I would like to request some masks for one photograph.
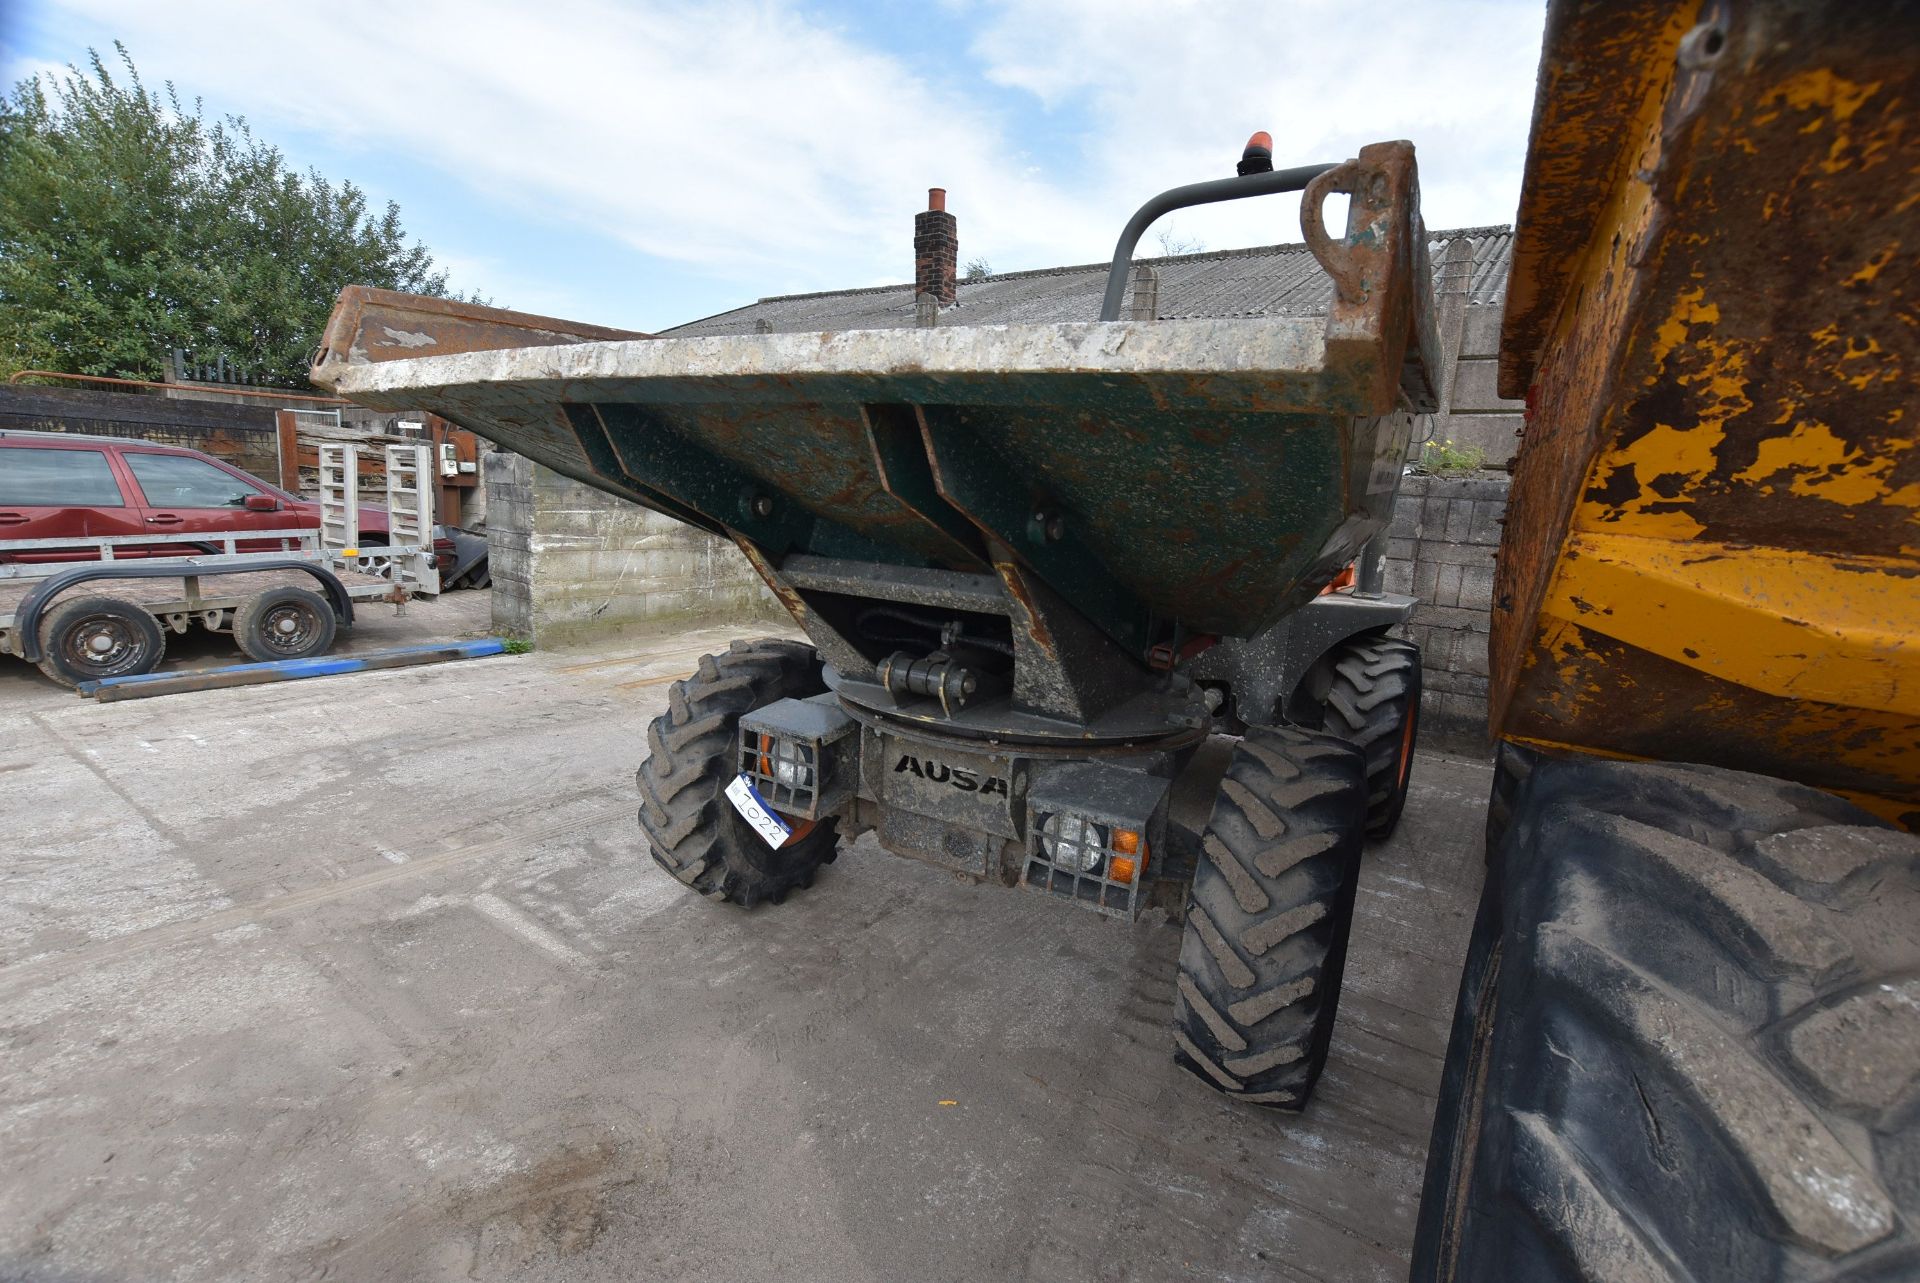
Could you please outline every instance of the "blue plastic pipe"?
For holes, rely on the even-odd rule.
[[[387,649],[355,656],[323,657],[235,665],[210,670],[170,673],[152,673],[81,682],[75,687],[79,693],[105,703],[164,694],[249,685],[483,657],[503,653],[506,645],[503,639],[491,638],[461,643],[432,643]]]

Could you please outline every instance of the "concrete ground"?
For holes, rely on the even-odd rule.
[[[98,706],[47,686],[22,664],[0,670],[0,1276],[9,1279],[1353,1279],[1403,1279],[1441,1054],[1480,872],[1479,827],[1490,771],[1477,761],[1423,753],[1401,832],[1368,854],[1341,1019],[1320,1093],[1303,1117],[1231,1106],[1172,1066],[1168,1030],[1177,929],[1120,924],[1028,893],[971,884],[860,842],[787,905],[746,913],[691,897],[649,861],[634,823],[633,771],[671,680],[729,635],[712,631],[629,642],[597,653],[547,653]]]

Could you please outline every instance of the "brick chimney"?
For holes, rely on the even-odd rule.
[[[926,298],[939,308],[951,307],[957,299],[957,221],[945,208],[946,189],[933,188],[929,190],[929,209],[916,215],[914,245],[916,263],[915,290],[916,305]]]

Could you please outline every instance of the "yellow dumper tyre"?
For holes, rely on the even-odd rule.
[[[1830,795],[1799,785],[1721,768],[1536,757],[1517,780],[1470,948],[1436,1115],[1411,1276],[1416,1283],[1450,1280],[1891,1280],[1920,1278],[1920,841]]]

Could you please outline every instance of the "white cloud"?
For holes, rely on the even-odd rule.
[[[0,92],[11,94],[16,84],[30,79],[42,81],[42,87],[50,92],[55,84],[66,77],[69,68],[61,64],[39,59],[25,59],[9,57],[6,62],[3,81],[0,81]]]
[[[244,113],[268,139],[283,125],[313,131],[340,145],[403,158],[471,185],[448,200],[493,200],[563,226],[574,222],[714,279],[717,291],[749,295],[906,278],[910,271],[910,218],[928,185],[946,185],[961,223],[962,257],[984,252],[1003,270],[1101,258],[1133,205],[1164,186],[1229,173],[1245,133],[1264,126],[1277,137],[1277,162],[1344,158],[1366,140],[1407,135],[1419,142],[1430,225],[1508,219],[1516,196],[1540,21],[1535,10],[1474,2],[1420,10],[1325,3],[1170,3],[1166,0],[984,0],[954,7],[977,27],[984,82],[957,56],[951,81],[929,85],[908,61],[859,42],[858,29],[810,17],[794,0],[727,0],[694,6],[663,0],[554,0],[538,6],[486,0],[391,3],[339,0],[320,10],[217,0],[155,6],[148,0],[66,0],[63,7],[124,39],[149,78],[174,78],[217,110]],[[1068,174],[1044,166],[1018,128],[1037,100],[1096,120]],[[1281,200],[1210,216],[1199,231],[1214,246],[1295,238],[1293,209]],[[435,245],[453,260],[512,260],[514,246]],[[500,284],[462,280],[504,298]]]
[[[1348,0],[1218,3],[1203,0],[985,0],[975,14],[987,18],[974,45],[994,83],[1031,93],[1049,105],[1084,104],[1100,128],[1087,142],[1099,169],[1129,176],[1136,200],[1164,187],[1230,171],[1244,137],[1260,128],[1274,135],[1276,166],[1345,159],[1367,142],[1406,137],[1417,144],[1427,223],[1435,228],[1511,221],[1518,195],[1543,19],[1541,4],[1475,0],[1438,4],[1353,3]],[[1205,225],[1204,236],[1215,246],[1296,239],[1295,209],[1279,199],[1236,203],[1182,216],[1183,230]]]
[[[157,69],[251,119],[268,138],[278,122],[317,131],[337,141],[417,158],[504,202],[592,226],[645,253],[682,261],[737,281],[791,280],[822,289],[907,259],[911,215],[929,175],[953,188],[974,232],[1020,257],[1044,256],[1084,214],[1069,195],[1000,170],[996,125],[988,111],[912,78],[899,62],[809,21],[783,3],[609,4],[569,0],[537,6],[448,2],[399,5],[348,0],[315,12],[286,9],[297,30],[238,0],[161,7],[134,0],[74,0],[67,6],[121,34],[143,68]]]

